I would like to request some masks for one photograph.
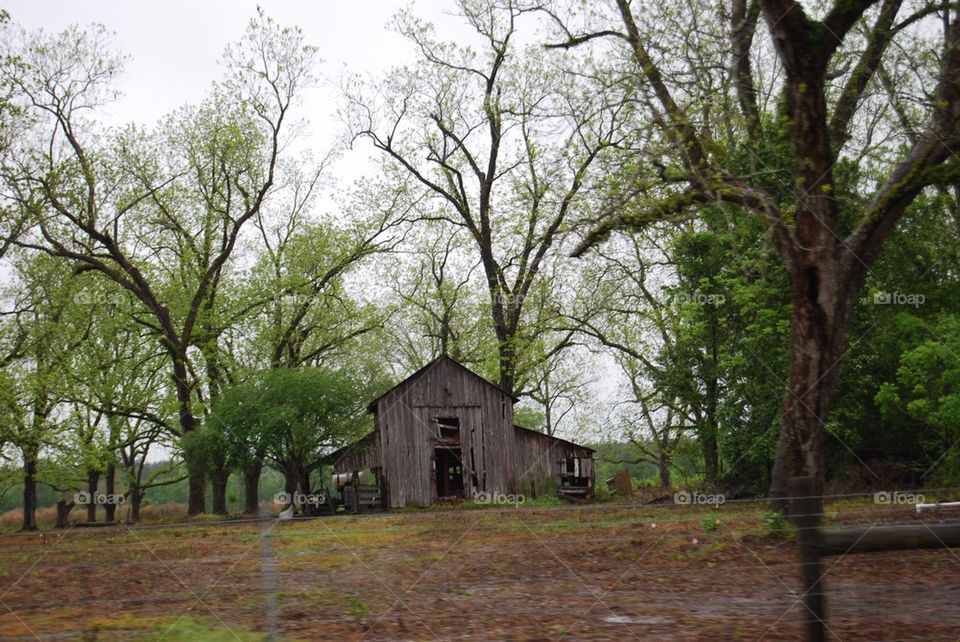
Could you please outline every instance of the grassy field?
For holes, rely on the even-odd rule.
[[[726,504],[716,510],[619,504],[417,511],[285,522],[183,523],[163,526],[117,527],[0,535],[0,638],[112,640],[265,640],[274,620],[281,640],[397,639],[624,640],[795,640],[801,638],[800,582],[796,546],[788,534],[772,531],[759,504]],[[845,640],[954,640],[960,637],[960,558],[955,550],[850,555],[827,559],[828,623],[834,638]],[[869,524],[915,520],[909,507],[880,507],[861,501],[830,504],[830,523]]]

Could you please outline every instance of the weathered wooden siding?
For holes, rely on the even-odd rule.
[[[465,493],[470,496],[476,475],[478,491],[511,493],[516,483],[510,454],[513,450],[512,399],[505,393],[449,360],[441,359],[429,368],[401,384],[376,402],[376,423],[380,438],[380,449],[391,508],[411,505],[428,506],[434,501],[435,484],[434,451],[438,437],[436,420],[439,416],[459,419]]]
[[[439,358],[370,404],[376,416],[375,431],[353,446],[335,454],[335,468],[339,473],[369,468],[380,468],[389,507],[428,506],[437,499],[435,458],[437,446],[453,447],[450,434],[441,442],[438,418],[457,418],[459,426],[459,444],[465,497],[470,497],[475,492],[516,494],[525,481],[536,493],[542,492],[546,478],[553,477],[559,480],[562,462],[571,457],[578,458],[578,477],[593,479],[592,450],[566,441],[513,426],[513,397],[451,360]]]
[[[542,492],[547,478],[552,477],[558,480],[562,471],[561,466],[568,458],[579,458],[580,476],[593,479],[593,452],[588,448],[538,432],[518,427],[514,427],[515,439],[514,462],[517,473],[518,486],[529,485],[532,492],[537,495]]]
[[[513,406],[511,398],[495,388],[489,387],[483,390],[484,400],[482,407],[484,429],[480,449],[487,475],[485,488],[479,489],[487,492],[514,493],[518,482],[512,456],[515,446],[513,426]]]
[[[369,434],[357,442],[334,453],[331,457],[335,473],[343,473],[376,468],[381,465],[380,436],[375,432]]]

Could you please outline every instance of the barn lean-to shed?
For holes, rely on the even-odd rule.
[[[586,494],[593,485],[592,449],[513,425],[513,405],[517,399],[449,357],[440,356],[370,403],[368,408],[375,416],[374,431],[359,441],[332,453],[328,458],[336,473],[353,473],[367,468],[374,473],[385,505],[390,507],[427,506],[445,498],[470,498],[479,494],[517,494],[521,487],[535,493],[548,486],[546,477],[555,477],[557,488],[569,488],[575,494]]]

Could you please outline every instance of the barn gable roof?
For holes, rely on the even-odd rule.
[[[592,453],[596,452],[595,449],[558,437],[547,434],[539,431],[514,424],[514,431],[522,431],[521,434],[525,434],[529,436],[534,436],[549,441],[561,442],[573,447],[591,452]]]
[[[379,461],[374,461],[379,459],[379,449],[378,432],[374,430],[358,440],[340,448],[322,458],[322,463],[333,466],[336,470],[343,461],[359,462],[366,465],[356,465],[356,469],[376,467],[380,465]]]
[[[464,371],[477,380],[495,389],[515,402],[520,400],[504,390],[504,389],[482,377],[459,362],[446,355],[441,355],[425,365],[402,381],[397,384],[370,402],[367,408],[369,412],[375,412],[377,403],[389,394],[417,381],[421,376],[441,363],[448,363]]]

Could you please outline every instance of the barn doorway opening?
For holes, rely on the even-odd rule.
[[[461,458],[461,450],[449,448],[436,448],[435,453],[436,477],[436,485],[438,498],[464,498],[463,464]]]

